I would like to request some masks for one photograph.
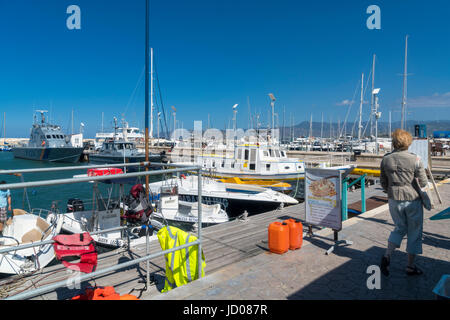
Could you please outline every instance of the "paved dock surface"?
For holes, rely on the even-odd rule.
[[[367,280],[374,272],[366,273],[369,267],[378,265],[387,245],[387,239],[394,226],[386,205],[344,222],[343,230],[339,234],[339,238],[353,241],[352,245],[336,247],[332,254],[324,255],[333,243],[333,236],[329,229],[322,230],[313,238],[305,237],[303,248],[280,255],[266,252],[228,266],[199,280],[161,295],[151,297],[145,296],[154,299],[188,299],[192,300],[237,299],[252,299],[256,300],[267,299],[436,299],[432,291],[443,274],[450,274],[450,219],[434,221],[428,220],[431,216],[450,205],[450,185],[444,184],[438,188],[444,203],[441,208],[425,212],[423,239],[423,254],[416,259],[417,264],[425,271],[423,276],[407,276],[405,272],[407,257],[405,252],[406,240],[404,240],[400,249],[395,251],[392,258],[389,277],[380,276],[380,289],[368,289]]]
[[[362,215],[347,220],[339,237],[345,239],[352,240],[353,244],[346,247],[337,247],[331,255],[323,254],[333,243],[333,236],[329,229],[315,229],[317,236],[311,239],[305,236],[302,249],[280,255],[270,254],[267,244],[267,227],[271,222],[294,218],[304,221],[305,213],[304,203],[248,217],[247,221],[234,221],[206,228],[203,232],[203,248],[206,259],[206,277],[184,286],[163,294],[165,262],[163,257],[150,261],[150,271],[153,281],[148,291],[145,290],[146,263],[113,272],[92,280],[81,283],[78,287],[62,288],[33,299],[60,300],[71,298],[88,286],[113,286],[119,294],[132,293],[143,299],[364,299],[433,299],[432,289],[443,273],[450,273],[450,220],[431,221],[427,218],[440,210],[426,212],[424,227],[424,254],[417,261],[426,274],[416,278],[407,277],[404,272],[406,257],[404,246],[394,253],[390,278],[382,278],[380,290],[367,290],[366,281],[369,276],[366,272],[368,266],[378,264],[393,226],[385,204]],[[0,287],[7,288],[10,295],[59,281],[68,279],[73,275],[60,264],[55,264],[32,276],[11,284],[5,279],[0,282]],[[145,246],[141,245],[131,250],[119,249],[99,254],[98,270],[145,255]],[[446,208],[450,205],[450,185],[442,185],[439,189]],[[384,195],[377,184],[366,189],[366,198]],[[360,200],[360,191],[349,192],[349,205]],[[161,251],[158,241],[153,241],[150,246],[150,253]]]

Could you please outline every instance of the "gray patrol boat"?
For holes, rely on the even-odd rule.
[[[136,147],[135,143],[131,141],[128,141],[126,131],[123,131],[123,138],[118,138],[117,132],[118,128],[117,124],[117,120],[114,116],[115,127],[114,128],[114,134],[113,138],[105,139],[99,152],[90,154],[89,158],[89,162],[93,164],[114,164],[125,163],[144,162],[146,158],[144,152],[140,152]],[[164,154],[165,153],[159,154],[149,152],[149,162],[166,162]],[[127,171],[133,171],[133,168],[128,168]]]
[[[31,129],[30,139],[27,145],[23,146],[17,146],[12,149],[15,158],[19,158],[23,159],[53,162],[60,162],[77,163],[80,159],[83,149],[82,147],[72,147],[70,136],[63,133],[60,126],[48,123],[45,119],[45,114],[49,111],[41,110],[37,110],[36,113],[40,113],[41,117],[41,121],[39,123],[35,114],[34,119],[34,123]]]

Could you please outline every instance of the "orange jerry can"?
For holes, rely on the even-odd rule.
[[[301,248],[302,244],[303,236],[303,227],[301,222],[293,219],[289,219],[282,221],[285,223],[289,226],[289,249],[291,250],[295,250]]]
[[[278,222],[274,222],[269,225],[268,232],[268,238],[269,250],[274,253],[281,254],[286,253],[289,249],[289,227],[286,223]]]

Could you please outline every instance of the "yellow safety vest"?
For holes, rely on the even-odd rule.
[[[165,254],[166,264],[166,272],[165,285],[162,292],[166,292],[176,287],[179,287],[192,281],[198,279],[198,245],[178,250],[171,253]],[[159,230],[157,234],[162,250],[168,250],[187,243],[196,241],[198,238],[178,228],[170,226],[168,226]],[[206,265],[204,255],[202,249],[202,278],[204,275],[204,269]]]

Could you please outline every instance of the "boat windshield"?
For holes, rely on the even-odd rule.
[[[126,150],[131,150],[132,148],[132,144],[128,143],[125,144],[123,143],[119,144],[117,144],[117,149],[119,150],[128,149]]]

